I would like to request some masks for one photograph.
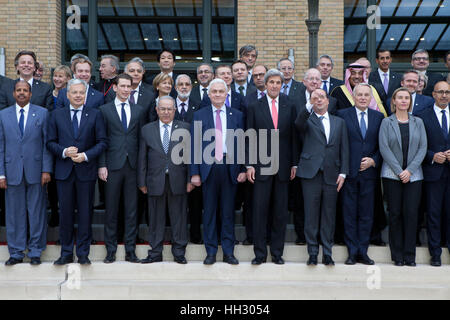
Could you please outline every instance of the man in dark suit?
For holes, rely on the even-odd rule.
[[[435,84],[440,81],[445,81],[445,78],[441,74],[437,73],[431,73],[427,71],[429,64],[429,56],[428,52],[424,49],[418,49],[412,54],[411,65],[413,69],[422,74],[427,76],[428,80],[427,87],[423,89],[423,95],[431,97],[433,90]]]
[[[90,264],[89,255],[92,234],[91,229],[91,221],[93,210],[94,192],[95,182],[98,176],[97,158],[107,149],[107,137],[103,118],[99,109],[83,106],[88,85],[83,80],[73,79],[68,82],[67,89],[67,97],[69,101],[69,106],[53,110],[51,114],[49,123],[47,148],[55,157],[55,177],[57,184],[60,212],[60,227],[61,255],[59,259],[55,261],[55,265],[63,265],[73,262],[74,228],[75,207],[77,208],[78,226],[76,240],[77,246],[76,251],[79,264]]]
[[[395,73],[389,68],[392,61],[391,54],[390,50],[380,49],[377,51],[376,62],[378,65],[378,69],[370,73],[369,78],[369,84],[377,83],[378,85],[383,87],[387,99],[391,98],[392,94],[397,88],[401,87],[401,74]]]
[[[88,84],[91,82],[92,63],[88,60],[80,59],[75,60],[73,67],[75,71],[74,74],[74,78],[82,80]],[[91,108],[97,108],[104,104],[104,98],[103,93],[96,90],[89,84],[86,96],[84,103],[85,106]],[[70,102],[67,97],[67,87],[60,90],[57,98],[56,103],[55,109],[66,107],[70,105]]]
[[[30,103],[36,105],[52,110],[54,102],[52,92],[52,88],[47,83],[33,79],[34,74],[37,68],[37,61],[35,53],[31,51],[21,51],[16,56],[14,62],[15,67],[19,76],[18,80],[12,81],[4,81],[4,82],[0,91],[0,109],[8,107],[12,105],[16,102],[13,96],[15,82],[22,80],[27,81],[32,87],[32,94]]]
[[[334,66],[334,62],[331,56],[325,54],[320,56],[316,64],[316,67],[319,71],[321,75],[321,83],[322,81],[321,87],[329,96],[333,89],[345,83],[338,79],[331,76]]]
[[[449,114],[450,86],[444,80],[435,84],[433,95],[435,101],[434,106],[423,111],[419,115],[423,121],[427,135],[427,152],[422,166],[425,184],[424,189],[426,202],[427,222],[427,230],[428,246],[431,257],[430,265],[435,266],[441,266],[441,242],[447,235],[446,244],[450,251],[450,199],[449,195],[450,189],[450,153]]]
[[[221,65],[216,68],[215,77],[224,80],[227,85],[227,94],[225,102],[226,107],[230,107],[238,110],[244,113],[245,117],[247,107],[246,107],[243,96],[231,89],[232,82],[233,80],[231,67],[228,65]],[[199,108],[202,108],[211,104],[211,100],[210,100],[209,96],[204,96]]]
[[[266,94],[266,88],[264,80],[265,75],[268,70],[266,66],[262,65],[255,65],[253,69],[253,75],[252,73],[253,82],[256,88],[257,89],[248,94],[245,98],[245,103],[247,106],[261,98],[265,96]]]
[[[432,98],[428,96],[417,94],[416,90],[419,83],[419,76],[416,70],[409,70],[404,73],[402,77],[401,86],[407,88],[411,95],[412,102],[412,106],[411,113],[416,116],[426,109],[432,108],[434,102]],[[390,105],[391,99],[387,99],[387,108],[388,114],[391,114],[391,107]]]
[[[164,73],[170,75],[174,82],[175,82],[177,75],[173,71],[175,64],[175,55],[174,51],[168,48],[163,48],[158,52],[157,57],[158,66],[160,67],[160,72],[146,77],[144,79],[145,82],[150,85],[153,85],[153,81],[156,76],[160,73]],[[175,98],[176,96],[176,91],[173,85],[170,95]]]
[[[284,82],[282,86],[281,93],[288,95],[291,99],[295,100],[298,96],[301,87],[301,83],[293,79],[294,73],[295,72],[294,63],[290,59],[286,58],[281,58],[277,65],[278,70],[283,73],[284,77]]]
[[[138,167],[138,185],[142,192],[148,195],[149,209],[149,243],[151,248],[146,259],[142,259],[142,263],[152,263],[162,261],[163,244],[165,229],[166,211],[168,207],[172,233],[172,252],[175,262],[186,265],[185,250],[188,242],[187,227],[187,195],[194,187],[189,183],[188,168],[185,162],[176,165],[173,157],[186,157],[185,153],[172,153],[173,147],[182,148],[185,152],[188,144],[183,138],[181,142],[177,142],[179,138],[171,139],[172,135],[181,131],[182,137],[186,137],[189,132],[189,124],[175,119],[175,100],[169,96],[160,97],[156,108],[159,120],[149,123],[142,128]]]
[[[244,97],[253,92],[257,90],[254,85],[248,83],[248,71],[246,63],[241,60],[236,60],[238,61],[233,62],[231,66],[233,79],[232,88],[235,92],[239,93]]]
[[[247,80],[249,84],[254,84],[253,81],[253,69],[256,63],[257,58],[258,56],[258,52],[255,46],[251,45],[246,45],[242,47],[241,47],[239,51],[239,59],[245,62],[248,68],[248,76]]]
[[[0,91],[4,83],[9,82],[7,81],[12,81],[12,80],[2,75],[0,75]]]
[[[295,122],[297,129],[302,136],[303,146],[298,167],[297,176],[302,179],[305,216],[305,235],[308,247],[309,258],[307,262],[308,265],[316,265],[319,248],[318,238],[319,232],[323,247],[323,258],[322,262],[326,265],[334,265],[332,258],[332,249],[335,226],[336,205],[338,193],[343,186],[346,176],[349,172],[349,149],[346,125],[343,119],[331,115],[327,112],[328,100],[325,90],[317,89],[310,94],[313,106],[313,112],[309,113],[306,109],[302,110]]]
[[[6,190],[6,224],[8,248],[10,259],[6,262],[7,266],[23,262],[24,252],[28,248],[28,256],[31,260],[32,265],[41,264],[40,257],[46,246],[46,233],[47,229],[46,216],[46,185],[50,180],[50,174],[53,169],[53,159],[46,146],[47,138],[47,127],[48,111],[44,108],[30,104],[31,92],[31,87],[27,81],[18,81],[15,85],[13,95],[16,100],[16,104],[5,109],[0,112],[0,188]],[[29,229],[29,238],[26,236]]]
[[[337,115],[345,121],[347,129],[349,144],[349,173],[343,186],[342,195],[342,208],[344,224],[345,240],[349,255],[345,263],[351,265],[357,262],[369,265],[375,264],[367,254],[372,228],[374,213],[375,190],[377,183],[381,158],[378,147],[378,136],[379,128],[384,117],[381,113],[367,108],[372,97],[371,87],[367,84],[358,84],[353,91],[353,98],[355,102],[355,108],[349,108],[338,110]]]
[[[244,120],[243,115],[240,111],[226,107],[225,103],[229,86],[221,79],[216,79],[211,82],[208,92],[211,104],[194,113],[194,124],[191,128],[192,147],[190,171],[191,183],[197,187],[202,185],[204,214],[203,215],[203,234],[207,255],[204,261],[205,266],[216,263],[216,255],[218,248],[218,241],[216,219],[216,211],[220,207],[221,217],[221,243],[224,256],[222,261],[234,265],[239,263],[234,254],[235,237],[234,228],[234,207],[237,184],[245,181],[245,168],[237,162],[238,157],[237,138],[234,134],[229,134],[228,130],[244,129]],[[204,141],[203,136],[207,130],[214,131],[214,142]],[[214,149],[209,145],[214,143]],[[199,154],[202,159],[197,159]],[[205,152],[208,148],[211,152]]]
[[[288,216],[288,184],[295,176],[298,159],[298,140],[295,132],[294,121],[296,117],[295,105],[286,95],[280,95],[281,86],[284,81],[283,73],[275,69],[270,69],[265,76],[265,81],[267,89],[267,95],[248,106],[247,129],[255,129],[257,133],[263,130],[268,131],[267,141],[259,141],[249,142],[247,146],[247,179],[254,184],[253,193],[253,236],[255,257],[252,261],[253,266],[266,262],[267,253],[266,232],[269,211],[272,217],[270,249],[273,263],[284,264],[283,255],[285,235]],[[271,158],[268,164],[263,164],[262,158],[258,157],[255,164],[251,159],[251,154],[256,155],[256,146],[267,142],[267,153]],[[276,132],[278,139],[277,143],[272,143],[273,136]],[[257,136],[258,140],[262,138]]]
[[[175,88],[176,86],[177,96],[175,106],[175,120],[184,121],[182,122],[192,123],[194,112],[199,109],[199,101],[191,98],[192,96],[192,83],[190,78],[187,74],[182,74],[177,77]],[[194,188],[189,194],[188,197],[190,232],[190,239],[192,243],[199,244],[203,244],[201,233],[202,203],[202,191],[201,187]]]
[[[105,96],[110,92],[113,91],[112,89],[114,81],[117,76],[119,72],[119,60],[116,56],[112,55],[102,55],[100,63],[100,68],[99,68],[101,80],[93,85],[94,89],[100,92]]]
[[[108,141],[108,148],[100,155],[98,174],[100,179],[106,182],[105,193],[106,208],[104,229],[105,243],[107,253],[104,263],[111,263],[115,261],[118,240],[117,233],[117,223],[121,197],[123,197],[125,226],[124,240],[126,256],[124,260],[135,263],[140,262],[135,253],[137,230],[137,199],[138,195],[136,167],[138,155],[140,130],[145,123],[145,115],[143,107],[129,101],[132,83],[132,78],[127,74],[120,74],[113,85],[113,90],[117,93],[114,101],[99,107],[104,119]]]
[[[190,97],[194,103],[199,106],[205,95],[207,97],[207,89],[210,83],[214,77],[213,67],[207,63],[203,63],[197,67],[197,78],[198,84],[193,87],[191,92]]]

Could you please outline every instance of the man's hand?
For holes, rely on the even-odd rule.
[[[443,153],[445,154],[447,161],[449,161],[450,163],[450,150],[448,150]]]
[[[43,172],[41,176],[41,185],[43,186],[51,181],[51,177],[49,173]]]
[[[448,151],[444,152],[438,152],[434,154],[433,158],[433,162],[440,164],[443,164],[447,159],[447,154],[446,154]]]
[[[293,180],[295,178],[297,169],[296,167],[292,167],[291,169],[290,180]]]
[[[190,193],[195,187],[192,183],[187,183],[187,193]]]
[[[336,180],[337,187],[337,191],[338,193],[341,189],[345,181],[345,178],[339,175],[337,181]]]
[[[107,182],[108,172],[107,168],[105,167],[103,167],[98,169],[98,175],[100,179],[106,182]]]
[[[245,172],[243,172],[239,174],[237,178],[238,183],[242,183],[246,181],[247,177]]]
[[[146,186],[142,186],[144,187],[139,187],[139,188],[143,194],[147,194],[148,191]]]
[[[410,181],[411,173],[407,170],[402,171],[399,175],[400,180],[401,178],[402,183],[408,183]]]
[[[65,156],[68,157],[72,157],[76,156],[78,152],[78,148],[73,146],[70,147],[65,150]]]
[[[250,166],[247,170],[246,174],[247,176],[247,180],[252,183],[254,183],[255,179],[255,168],[251,167]]]
[[[0,189],[7,189],[7,183],[6,179],[0,179]]]
[[[374,167],[375,167],[375,163],[373,159],[369,157],[366,157],[362,158],[359,171],[363,171],[373,166]]]
[[[72,156],[72,161],[76,163],[81,163],[85,161],[85,158],[84,153],[78,153],[74,156]]]
[[[199,187],[201,186],[201,179],[200,175],[193,175],[191,178],[191,182],[194,186]]]

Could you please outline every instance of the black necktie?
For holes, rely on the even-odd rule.
[[[136,102],[134,96],[134,94],[138,91],[136,90],[132,90],[130,96],[129,101],[131,102],[129,103],[136,104]]]
[[[126,103],[125,103],[120,104],[122,105],[121,113],[122,117],[122,125],[125,131],[127,131],[127,118],[125,110],[125,107]]]
[[[243,86],[239,86],[239,88],[238,89],[240,94],[244,96],[245,96],[244,91],[245,88]]]
[[[442,110],[441,113],[442,111],[442,129],[445,136],[446,138],[448,135],[448,130],[447,123],[446,110]]]
[[[186,105],[184,102],[180,104],[181,108],[181,110],[180,114],[183,120],[185,119],[186,112],[185,109],[185,105]]]
[[[203,98],[206,94],[207,96],[207,88],[204,88],[202,89],[203,93]]]
[[[74,136],[75,138],[78,137],[78,131],[79,127],[78,125],[77,112],[80,110],[73,109],[73,116],[72,121]]]

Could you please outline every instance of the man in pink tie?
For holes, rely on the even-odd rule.
[[[270,69],[264,77],[267,90],[267,96],[249,104],[247,114],[247,128],[257,130],[257,143],[246,146],[249,154],[254,144],[259,148],[265,145],[267,150],[266,154],[272,161],[267,162],[259,149],[256,163],[247,162],[247,179],[254,184],[253,197],[253,234],[255,259],[251,263],[257,265],[265,262],[267,257],[267,247],[266,242],[267,238],[266,229],[268,217],[272,216],[270,251],[273,263],[284,264],[283,256],[285,234],[288,217],[288,189],[289,181],[295,177],[299,153],[298,137],[295,132],[294,122],[296,118],[296,108],[292,101],[285,95],[280,95],[281,86],[284,81],[284,75],[276,69]],[[267,139],[263,138],[262,132],[267,132]]]
[[[234,265],[239,263],[234,254],[235,235],[234,230],[234,206],[237,184],[246,180],[245,167],[237,162],[238,153],[237,139],[233,132],[238,129],[244,129],[244,120],[242,112],[232,108],[226,107],[227,85],[222,79],[214,79],[210,84],[208,91],[211,104],[195,112],[191,129],[192,147],[190,172],[192,184],[197,187],[202,185],[204,214],[203,215],[203,235],[207,256],[204,261],[205,266],[215,264],[218,247],[218,236],[216,220],[216,210],[220,207],[221,217],[221,242],[223,253],[223,261]],[[210,136],[211,132],[213,137],[212,143]]]

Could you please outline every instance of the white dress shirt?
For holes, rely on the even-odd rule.
[[[221,111],[219,115],[220,115],[221,122],[222,126],[222,139],[223,147],[222,149],[224,153],[227,153],[226,142],[227,122],[226,112],[226,108],[225,103],[220,109]],[[214,125],[216,128],[216,112],[217,108],[211,105],[213,114]]]
[[[449,108],[448,106],[444,109],[439,108],[435,103],[433,107],[434,109],[434,111],[439,122],[440,127],[442,128],[442,119],[443,113],[442,115],[442,110],[445,110],[445,112],[447,120],[447,132],[449,132],[450,121],[449,116]]]
[[[127,127],[128,129],[131,117],[131,112],[130,105],[128,100],[124,102],[121,101],[116,97],[114,101],[115,107],[116,105],[116,110],[119,116],[120,121],[122,121],[122,103],[126,103],[124,107],[127,120]]]
[[[272,112],[272,100],[275,100],[276,102],[275,104],[277,112],[278,116],[279,114],[279,96],[278,96],[274,99],[273,99],[268,95],[266,94],[267,99],[269,107],[269,110],[272,117],[273,119]]]
[[[357,115],[357,119],[359,127],[360,127],[361,115],[362,111],[359,109],[355,107]],[[364,116],[364,120],[366,125],[366,132],[368,129],[368,109],[367,109],[363,112],[365,112]]]
[[[26,125],[29,112],[30,104],[28,103],[27,105],[22,108],[18,105],[16,103],[16,112],[18,124],[21,115],[20,110],[23,109],[24,111],[24,133],[25,131]]]
[[[279,92],[284,93],[285,89],[284,90],[285,86],[287,86],[286,91],[286,93],[284,94],[289,95],[290,90],[292,85],[292,78],[288,83],[284,83],[284,81],[281,88],[281,91]]]
[[[76,115],[77,116],[78,126],[80,128],[81,118],[83,111],[84,106],[83,105],[77,109],[75,110],[79,110]],[[76,109],[71,105],[70,106],[70,110],[71,122],[72,124],[74,112],[72,111]],[[67,158],[65,154],[65,153],[67,149],[66,147],[63,151],[62,156],[63,160]],[[86,153],[83,152],[84,158],[85,156],[85,161],[88,162],[88,158],[86,154]],[[72,128],[69,129],[72,130]]]
[[[382,85],[384,80],[384,76],[385,72],[387,75],[387,79],[389,84],[390,69],[389,68],[387,72],[382,71],[379,67],[378,69],[378,71],[381,81]]]
[[[412,115],[415,105],[416,92],[412,93],[414,94],[411,94],[412,105],[410,106],[412,106],[410,114],[411,113]]]
[[[27,81],[25,82],[28,82],[32,88],[33,85],[33,82],[34,78],[33,77]],[[25,81],[24,79],[20,77],[20,79],[19,77],[20,81]]]
[[[330,93],[330,89],[331,81],[330,83],[331,77],[329,76],[328,78],[324,80],[322,78],[321,80],[322,84],[320,86],[321,89],[323,86],[323,81],[326,81],[326,87],[327,85],[326,92],[329,93]]]
[[[322,121],[325,131],[326,139],[327,143],[329,142],[330,130],[330,120],[328,112],[324,113],[326,114],[321,115],[314,112],[319,119],[320,120],[318,121]],[[321,120],[320,119],[321,116],[325,117]]]
[[[159,119],[160,135],[161,141],[164,146],[163,140],[164,142],[164,133],[165,129],[164,126],[165,124],[161,121]],[[169,136],[169,141],[170,143],[171,133],[171,129],[173,122],[172,120],[171,122],[167,124],[168,126],[167,128]]]
[[[207,94],[207,90],[206,92],[203,91],[203,89],[208,89],[208,85],[207,87],[203,87],[201,84],[199,87],[201,100],[203,100],[204,96],[205,93]]]
[[[183,103],[185,104],[184,108],[186,113],[187,112],[189,103],[189,98],[185,101],[180,100],[179,97],[177,97],[176,102],[177,108],[179,113],[181,114],[181,110],[182,108],[181,104]]]
[[[257,90],[257,99],[263,98],[262,97],[262,95],[260,94],[264,93],[264,96],[267,96],[267,90],[261,91],[258,89]]]
[[[137,89],[132,89],[132,91],[135,90],[137,91],[133,94],[133,95],[135,103],[137,104],[138,102],[140,88],[142,81],[141,81],[137,87],[135,88]]]
[[[305,90],[306,103],[306,107],[308,111],[309,112],[311,113],[313,105],[311,104],[310,99],[310,92],[309,94],[308,90]]]

